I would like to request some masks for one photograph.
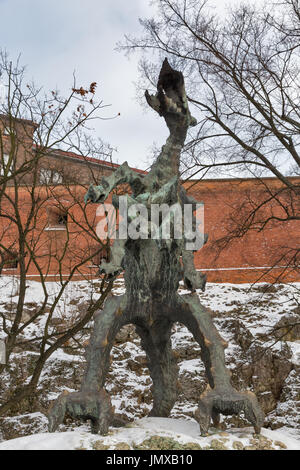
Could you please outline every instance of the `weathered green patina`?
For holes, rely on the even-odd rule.
[[[153,407],[149,416],[167,417],[176,401],[178,393],[177,377],[178,367],[171,348],[171,330],[174,322],[181,322],[191,331],[195,339],[199,343],[208,381],[208,388],[199,398],[199,407],[196,415],[202,435],[207,433],[211,418],[217,426],[220,414],[237,414],[244,410],[246,418],[253,424],[256,434],[260,432],[264,417],[255,395],[250,392],[238,392],[231,386],[230,371],[226,369],[224,351],[227,345],[217,332],[209,312],[200,302],[195,289],[205,289],[205,276],[194,269],[194,253],[185,249],[187,238],[169,240],[148,238],[116,240],[112,248],[110,261],[101,263],[101,271],[112,274],[124,271],[126,294],[122,296],[113,296],[107,300],[103,310],[95,315],[94,329],[86,352],[87,364],[80,392],[59,397],[49,413],[49,430],[53,432],[62,421],[66,412],[71,416],[92,421],[92,432],[106,433],[110,424],[116,424],[108,395],[104,388],[110,362],[109,358],[116,334],[122,326],[130,323],[135,325],[148,359],[148,365],[153,383]],[[182,73],[171,68],[166,59],[162,66],[155,95],[145,94],[148,104],[165,119],[170,134],[160,154],[147,175],[143,177],[130,169],[126,162],[108,177],[103,178],[99,186],[90,186],[85,201],[104,202],[113,189],[124,182],[131,186],[132,194],[127,196],[128,206],[140,203],[150,209],[152,204],[196,204],[195,200],[188,196],[179,182],[179,164],[180,154],[186,138],[188,128],[196,123],[189,110]],[[177,291],[181,279],[191,294],[179,295]],[[118,208],[118,199],[114,196],[113,203]]]

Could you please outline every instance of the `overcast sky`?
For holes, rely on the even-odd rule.
[[[103,112],[106,117],[122,113],[116,120],[99,121],[94,132],[119,150],[114,156],[120,163],[126,160],[132,165],[146,169],[146,160],[154,141],[162,145],[168,133],[163,122],[150,110],[146,112],[136,101],[134,82],[138,77],[137,66],[137,58],[133,55],[128,59],[124,54],[115,51],[116,42],[123,39],[125,33],[137,33],[141,30],[138,19],[149,15],[152,10],[147,0],[51,0],[0,0],[0,48],[6,50],[13,61],[21,52],[21,64],[27,66],[28,76],[38,85],[43,86],[47,90],[57,88],[64,92],[71,88],[74,70],[79,85],[87,86],[94,81],[98,82],[97,95],[107,104],[112,105]]]
[[[0,48],[7,51],[13,61],[21,52],[21,64],[27,66],[28,76],[38,85],[50,90],[57,88],[63,92],[68,92],[72,85],[74,70],[79,85],[87,86],[95,80],[98,84],[97,93],[104,103],[112,106],[105,110],[105,116],[113,116],[120,112],[121,116],[114,120],[101,121],[96,125],[95,134],[119,149],[114,158],[120,163],[126,160],[133,166],[146,169],[153,142],[161,146],[169,133],[163,121],[150,109],[146,111],[136,102],[134,81],[138,78],[137,63],[139,58],[133,54],[129,59],[123,53],[115,51],[116,43],[124,38],[124,34],[141,32],[138,18],[153,15],[153,9],[146,0],[0,0]],[[224,6],[225,0],[218,0],[217,5]]]

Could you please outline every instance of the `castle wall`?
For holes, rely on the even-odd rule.
[[[299,245],[300,235],[300,224],[297,220],[286,222],[280,221],[286,217],[284,208],[293,205],[299,213],[299,198],[294,200],[275,177],[260,179],[202,180],[188,181],[183,185],[196,200],[204,202],[204,231],[209,234],[209,240],[203,248],[195,253],[195,267],[207,274],[208,281],[215,282],[245,283],[254,282],[258,280],[266,282],[281,281],[300,281],[300,270],[290,266],[297,263],[293,258]],[[27,161],[38,158],[37,165],[33,165],[32,170],[18,176],[18,202],[23,225],[31,207],[31,188],[36,170],[35,196],[38,209],[30,233],[37,263],[50,280],[58,276],[65,280],[74,269],[74,279],[98,275],[96,265],[99,260],[99,254],[82,265],[81,260],[99,249],[92,232],[100,218],[96,215],[97,205],[89,205],[85,208],[83,198],[89,183],[99,181],[102,176],[110,174],[118,165],[113,164],[59,150],[53,150],[44,154],[33,143],[33,136],[36,126],[33,122],[19,119],[9,123],[6,116],[0,115],[0,127],[4,153],[13,155],[16,170]],[[12,215],[15,196],[14,180],[9,180],[5,193],[10,197],[1,200],[0,235],[1,244],[18,252],[16,227],[11,220],[2,214]],[[246,228],[244,237],[236,237],[229,236],[243,220],[249,209],[260,205],[263,206],[256,213],[251,226]],[[28,274],[33,279],[39,279],[39,271],[35,263],[31,262],[28,267]],[[3,274],[19,274],[20,262],[18,267],[9,266],[3,269]],[[46,176],[50,174],[55,180],[44,186],[40,176],[43,171]],[[263,204],[272,194],[279,194],[271,203]],[[263,228],[260,222],[272,218]],[[294,177],[293,182],[300,185],[300,178]],[[224,241],[229,237],[231,242],[224,246]],[[63,185],[51,184],[63,181]]]
[[[250,229],[242,238],[233,238],[225,249],[220,248],[220,240],[228,235],[242,219],[244,210],[249,210],[250,205],[255,206],[269,198],[271,191],[274,195],[283,185],[275,178],[266,178],[260,182],[254,179],[218,180],[205,180],[185,183],[187,191],[198,200],[204,202],[204,231],[209,234],[208,242],[202,249],[195,254],[195,263],[197,268],[207,274],[208,281],[215,282],[245,283],[259,280],[262,282],[287,281],[300,281],[299,266],[298,270],[287,267],[293,262],[293,255],[299,246],[300,236],[300,225],[299,221],[280,222],[273,219],[260,231]],[[285,217],[284,211],[279,209],[279,205],[273,203],[264,205],[256,214],[257,221],[265,220],[272,216]],[[287,194],[282,196],[282,201],[284,206],[285,198],[291,197]],[[300,183],[300,178],[293,178],[294,182]]]

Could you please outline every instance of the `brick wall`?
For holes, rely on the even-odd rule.
[[[259,200],[263,195],[257,181],[253,180],[213,180],[193,182],[189,192],[198,200],[204,202],[205,230],[209,235],[209,240],[205,246],[195,254],[195,266],[207,275],[208,281],[238,283],[260,281],[273,282],[278,276],[284,282],[300,280],[299,271],[285,268],[287,262],[283,255],[288,250],[299,245],[300,233],[299,222],[273,223],[261,232],[250,232],[240,239],[232,240],[228,247],[218,252],[216,242],[230,230],[230,217],[243,201],[254,194]],[[65,278],[71,270],[83,258],[97,249],[97,245],[87,224],[85,217],[89,220],[90,227],[95,227],[99,218],[96,214],[97,205],[88,205],[85,209],[82,203],[85,191],[82,187],[73,185],[68,189],[59,185],[54,188],[42,187],[38,188],[40,207],[37,219],[37,225],[31,234],[37,241],[35,249],[38,263],[51,279],[60,270]],[[30,207],[30,194],[29,189],[20,187],[18,192],[24,220]],[[94,276],[97,272],[93,259],[76,269],[75,277]],[[0,231],[5,234],[6,243],[12,244],[17,232],[4,219],[0,218]],[[32,263],[28,271],[32,278],[38,278],[38,268]],[[59,217],[64,215],[64,210],[68,211],[67,228],[59,222]],[[270,178],[266,183],[274,189],[279,182]],[[19,269],[9,269],[3,273],[17,273]],[[5,204],[1,209],[10,212],[9,203]],[[12,196],[15,189],[9,187]],[[63,261],[57,262],[61,256]],[[190,182],[185,186],[191,186]],[[67,243],[66,254],[64,252]]]
[[[185,185],[188,193],[204,203],[205,232],[209,233],[209,242],[195,254],[195,266],[206,274],[210,282],[230,282],[235,283],[260,281],[271,282],[275,280],[286,281],[300,281],[299,270],[287,268],[294,249],[299,246],[300,234],[300,221],[291,221],[287,223],[272,221],[261,231],[250,230],[243,238],[233,239],[228,246],[220,250],[220,239],[226,237],[251,204],[257,204],[266,199],[270,193],[278,192],[281,184],[276,178],[266,178],[260,181],[252,179],[188,181]],[[100,162],[92,158],[83,158],[73,153],[56,150],[40,158],[37,169],[38,175],[41,169],[55,171],[63,177],[64,185],[41,186],[35,190],[39,208],[32,234],[38,264],[50,279],[60,271],[63,277],[67,277],[74,266],[80,264],[80,260],[97,249],[97,245],[87,224],[87,219],[94,228],[97,222],[96,205],[90,205],[84,210],[83,199],[86,189],[77,183],[86,184],[100,180],[100,176],[109,174],[117,166],[106,162]],[[15,121],[15,154],[17,167],[40,151],[33,144],[32,138],[35,126],[31,121]],[[33,175],[29,173],[21,181],[18,190],[18,197],[24,222],[31,205],[30,185]],[[0,217],[0,239],[2,243],[13,247],[17,229],[4,217]],[[258,220],[270,215],[284,216],[280,204],[272,203],[263,206],[262,210],[257,213]],[[77,268],[74,274],[78,277],[96,275],[97,270],[92,259]],[[3,132],[6,120],[0,117],[0,129],[3,135],[4,152],[11,152],[12,139]],[[39,278],[38,267],[31,263],[27,272],[34,278]],[[12,208],[8,199],[2,201],[1,212],[11,212]],[[284,192],[279,197],[283,208],[285,203],[290,203],[288,193]],[[2,271],[7,274],[19,273],[17,267]],[[10,197],[15,198],[13,186],[6,189]],[[68,212],[66,228],[63,224],[65,212]],[[300,178],[293,178],[294,182],[300,183]],[[293,201],[296,206],[300,201]]]
[[[230,282],[234,283],[253,282],[259,279],[263,282],[272,282],[277,279],[286,282],[300,280],[299,270],[286,268],[290,261],[294,248],[299,247],[300,233],[300,221],[280,222],[271,222],[260,232],[251,230],[242,239],[233,239],[225,249],[219,252],[217,241],[225,237],[240,219],[242,209],[250,203],[254,205],[268,198],[270,191],[276,193],[282,184],[276,178],[266,178],[261,181],[252,179],[222,180],[208,180],[188,182],[185,185],[188,192],[198,200],[204,202],[204,216],[205,232],[209,234],[209,239],[206,245],[195,254],[195,263],[197,267],[207,274],[209,282]],[[263,220],[272,213],[279,216],[285,214],[280,214],[278,207],[273,204],[266,204],[258,215]],[[300,183],[300,178],[293,178],[294,182]]]
[[[94,229],[97,223],[96,210],[96,205],[85,206],[83,201],[86,188],[74,185],[67,190],[62,186],[58,185],[54,188],[42,186],[36,188],[35,197],[37,204],[36,214],[31,224],[30,232],[28,236],[28,247],[25,251],[24,260],[29,278],[40,280],[40,269],[49,280],[54,278],[58,279],[60,274],[64,280],[75,267],[74,278],[78,278],[94,276],[97,270],[94,264],[95,253],[99,250],[99,246],[96,242]],[[0,242],[18,255],[18,247],[16,226],[3,216],[7,214],[14,215],[14,210],[10,201],[15,201],[14,188],[10,187],[5,191],[9,198],[3,201],[1,209],[2,217],[0,217]],[[21,223],[25,226],[29,212],[32,206],[30,188],[20,187],[18,191],[18,204],[21,216]],[[18,268],[3,269],[3,274],[13,274],[18,275],[20,271],[20,258]],[[30,248],[34,253],[34,258],[28,266],[30,258]],[[82,260],[88,259],[91,255],[91,259],[82,264]]]
[[[7,155],[12,155],[13,163],[12,170],[17,170],[26,162],[32,162],[31,171],[26,171],[18,177],[19,184],[24,185],[31,184],[33,180],[34,174],[36,172],[38,182],[44,182],[41,178],[41,171],[45,170],[54,173],[62,178],[65,183],[89,184],[90,182],[99,180],[101,176],[110,174],[113,168],[117,166],[108,162],[89,157],[85,157],[74,153],[55,149],[50,149],[44,150],[34,144],[33,137],[34,132],[37,126],[31,121],[16,119],[10,122],[6,116],[0,114],[0,123],[1,141],[3,144],[3,153]],[[7,186],[13,186],[14,182],[10,180]]]

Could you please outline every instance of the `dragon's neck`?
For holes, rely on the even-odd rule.
[[[156,183],[160,187],[164,184],[168,182],[171,178],[175,176],[179,176],[180,154],[184,145],[185,140],[187,133],[187,129],[177,128],[172,131],[166,141],[161,150],[160,154],[156,160],[152,165],[150,170],[146,178],[149,182],[152,181]]]

